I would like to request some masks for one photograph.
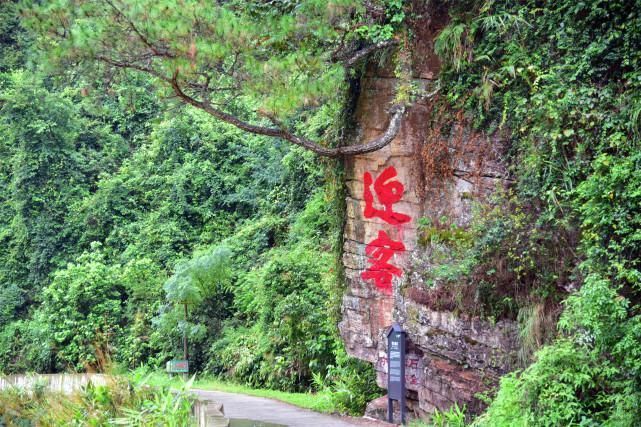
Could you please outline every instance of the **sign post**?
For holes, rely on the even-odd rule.
[[[398,323],[394,323],[390,328],[387,335],[388,339],[388,421],[393,424],[393,400],[399,401],[401,418],[401,423],[405,425],[405,363],[406,341],[406,333]]]

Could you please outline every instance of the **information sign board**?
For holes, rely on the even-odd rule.
[[[406,334],[398,324],[394,323],[388,332],[388,418],[389,422],[393,422],[393,400],[399,400],[401,416],[401,422],[405,424],[405,363],[406,341]]]
[[[189,371],[189,365],[187,360],[183,360],[173,359],[175,360],[171,360],[166,363],[166,369],[168,373],[188,373]]]

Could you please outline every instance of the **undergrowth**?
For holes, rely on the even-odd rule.
[[[171,389],[167,387],[149,387],[148,377],[134,376],[131,381],[116,376],[106,385],[94,385],[90,383],[84,388],[69,395],[48,391],[42,386],[36,385],[32,390],[10,389],[0,391],[0,424],[10,426],[77,426],[81,425],[98,426],[154,426],[183,427],[197,425],[191,413],[193,399],[188,392],[192,382],[186,382],[180,387]]]

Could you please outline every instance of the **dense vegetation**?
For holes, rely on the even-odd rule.
[[[191,368],[251,385],[286,390],[335,389],[338,409],[345,411],[359,410],[377,392],[371,368],[347,357],[337,333],[340,288],[338,256],[342,215],[340,167],[334,162],[320,162],[312,153],[267,136],[253,136],[211,119],[205,112],[181,107],[156,90],[144,75],[106,67],[59,68],[44,59],[34,43],[37,33],[21,24],[17,2],[0,4],[2,56],[0,67],[0,253],[0,372],[102,371],[134,368],[141,365],[162,367],[167,360],[183,356],[182,337],[187,335]],[[331,136],[340,130],[332,105],[327,105],[306,121],[305,134]],[[248,101],[237,100],[234,111],[249,115]]]
[[[192,40],[189,9],[164,8],[170,1],[122,2],[131,8],[104,13],[91,2],[56,1],[32,4],[20,21],[16,2],[0,4],[0,360],[0,372],[82,370],[159,365],[182,354],[181,337],[186,333],[193,368],[251,385],[298,391],[312,387],[346,390],[343,409],[361,408],[374,389],[371,371],[346,357],[336,331],[341,280],[338,259],[343,210],[341,166],[267,135],[322,141],[320,150],[339,146],[349,112],[350,80],[360,70],[338,65],[363,44],[402,40],[402,48],[412,47],[411,4],[395,0],[377,2],[323,1],[226,2],[197,11],[208,24],[201,27],[203,37]],[[443,132],[460,120],[485,134],[500,133],[510,144],[508,158],[513,185],[496,195],[492,206],[479,209],[470,230],[421,222],[422,239],[447,245],[446,261],[428,274],[465,294],[471,278],[478,298],[475,313],[491,319],[512,317],[522,324],[522,370],[504,378],[486,413],[474,422],[481,426],[638,425],[641,419],[641,142],[641,5],[630,0],[435,1],[449,10],[449,23],[436,38],[435,49],[443,61],[436,121]],[[119,35],[135,33],[150,13],[154,22],[143,30],[161,43],[133,34],[133,45],[122,44]],[[464,422],[459,407],[437,417],[443,425]],[[395,59],[401,83],[408,83],[403,61],[412,56],[406,51]],[[221,124],[216,105],[221,105],[242,124]],[[398,86],[398,102],[412,101],[412,83]],[[170,93],[198,109],[185,109],[168,98]],[[250,134],[238,130],[250,122],[264,130]]]
[[[104,385],[90,384],[83,389],[67,395],[50,391],[38,383],[30,390],[5,390],[0,393],[0,424],[7,426],[71,426],[75,425],[108,426],[154,426],[183,427],[198,425],[192,413],[192,405],[195,398],[188,390],[189,382],[182,387],[171,389],[167,386],[161,387],[149,387],[146,377],[137,376],[131,380],[120,378]]]
[[[494,273],[501,262],[508,268],[512,291],[506,292],[521,306],[540,307],[528,312],[541,318],[564,298],[563,311],[552,342],[536,354],[534,363],[522,372],[503,378],[498,395],[478,424],[491,426],[540,425],[638,425],[641,419],[641,337],[639,304],[641,288],[641,195],[639,191],[641,163],[639,134],[641,103],[641,8],[636,1],[555,1],[457,2],[450,11],[451,23],[437,38],[436,49],[448,65],[441,78],[450,111],[463,111],[474,126],[487,132],[508,131],[511,141],[510,161],[516,185],[503,197],[501,215],[487,214],[487,230],[468,253],[484,268],[489,286],[506,291]]]

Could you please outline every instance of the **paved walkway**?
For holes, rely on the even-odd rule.
[[[357,419],[352,420],[344,418],[321,414],[282,402],[270,399],[232,393],[191,389],[203,398],[215,401],[223,404],[225,416],[229,418],[242,419],[248,419],[294,427],[348,427],[369,425],[370,426],[382,425],[376,422]]]

